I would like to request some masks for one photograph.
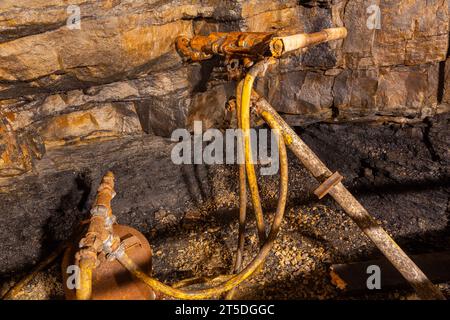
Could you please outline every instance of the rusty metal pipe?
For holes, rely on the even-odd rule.
[[[261,248],[257,255],[241,272],[230,279],[216,286],[210,288],[198,290],[181,290],[167,285],[147,275],[139,269],[137,265],[124,253],[116,257],[118,261],[137,278],[144,282],[153,289],[166,295],[181,299],[203,299],[212,297],[231,290],[251,276],[265,261],[272,249],[283,219],[287,197],[288,181],[288,166],[286,148],[282,138],[278,138],[279,146],[280,170],[280,177],[279,196],[277,208],[272,224],[270,232],[264,244]]]
[[[381,226],[380,227],[367,211],[358,201],[345,187],[341,182],[340,182],[330,189],[329,193],[344,210],[347,214],[370,239],[416,291],[418,298],[426,300],[445,300],[443,294],[432,283],[420,269],[393,240]],[[268,102],[268,101],[254,91],[253,95],[257,98],[256,105],[257,112],[264,116],[264,114],[270,114],[279,125],[287,145],[297,157],[320,183],[324,181],[333,174],[304,142],[300,138],[294,131],[281,117]]]
[[[103,178],[99,187],[98,187],[96,199],[91,210],[91,217],[89,226],[85,237],[81,239],[79,244],[81,249],[76,253],[76,260],[80,270],[80,286],[76,290],[76,298],[79,300],[87,300],[91,298],[92,292],[92,274],[98,263],[98,254],[106,248],[104,246],[110,238],[112,241],[108,248],[111,251],[118,248],[121,240],[113,236],[112,231],[113,218],[111,206],[111,199],[115,196],[114,185],[114,174],[108,171]]]
[[[37,274],[42,271],[57,259],[60,255],[67,247],[70,243],[66,242],[59,245],[53,252],[37,265],[33,269],[28,275],[23,278],[12,287],[8,291],[2,298],[2,300],[12,300],[16,298],[27,284],[36,277]]]

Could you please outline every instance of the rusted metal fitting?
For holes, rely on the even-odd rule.
[[[103,241],[98,235],[96,232],[88,232],[85,237],[82,238],[79,242],[79,248],[93,248],[97,249],[94,251],[98,251],[97,248],[100,248],[103,242]]]
[[[225,62],[227,67],[228,79],[229,81],[241,78],[243,71],[243,66],[240,62],[239,59],[227,59]]]
[[[83,259],[84,263],[92,268],[94,268],[99,265],[98,264],[98,257],[97,252],[92,251],[92,250],[88,248],[86,249],[82,249],[78,251],[75,255],[75,261],[78,266]]]
[[[321,184],[314,192],[315,195],[320,199],[321,199],[327,195],[332,188],[333,188],[339,183],[343,180],[343,176],[341,176],[337,171],[334,173]]]
[[[117,237],[112,234],[110,234],[107,239],[103,242],[102,247],[102,251],[106,253],[107,254],[109,254],[115,250],[120,246],[120,238]]]
[[[67,267],[75,263],[80,267],[81,286],[75,290],[65,288],[67,299],[75,299],[122,299],[155,299],[155,292],[150,288],[132,277],[117,260],[124,255],[125,251],[144,270],[151,272],[151,248],[144,236],[136,230],[129,227],[116,225],[116,217],[112,214],[111,201],[115,194],[114,189],[114,175],[109,171],[103,178],[97,192],[97,196],[91,211],[91,216],[87,233],[78,243],[78,248],[72,246],[67,249],[62,263],[64,282],[67,282]]]
[[[106,257],[108,261],[113,261],[117,259],[120,259],[125,253],[126,248],[125,247],[123,244],[120,244],[115,250],[108,253]]]
[[[273,39],[270,44],[270,48],[272,55],[272,56],[277,57],[281,57],[281,56],[283,53],[284,48],[283,41],[280,39]]]

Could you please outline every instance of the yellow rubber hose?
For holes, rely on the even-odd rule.
[[[220,283],[228,280],[234,276],[235,275],[218,275],[220,276],[212,277],[208,277],[202,276],[184,279],[170,286],[173,288],[179,289],[180,288],[188,287],[194,285],[198,285],[212,283]]]
[[[30,273],[23,278],[12,287],[8,291],[2,298],[4,300],[12,300],[16,298],[20,294],[24,287],[34,279],[38,273],[42,271],[55,261],[84,231],[85,233],[85,227],[83,222],[81,225],[77,227],[73,234],[69,238],[69,239],[58,245],[56,249],[48,256],[42,261],[35,266]]]
[[[254,81],[257,76],[265,66],[266,61],[262,61],[250,69],[243,81],[240,81],[237,88],[237,96],[236,103],[237,107],[238,121],[244,137],[244,148],[245,162],[244,169],[240,168],[240,183],[242,187],[242,179],[245,181],[242,177],[241,172],[247,173],[254,211],[260,244],[261,246],[264,242],[266,237],[265,224],[258,187],[257,180],[254,168],[252,156],[252,149],[250,129],[250,113],[251,95]],[[235,293],[235,287],[226,295],[225,299],[232,300]],[[236,253],[242,255],[241,250]],[[244,237],[238,239],[244,241]],[[240,209],[242,209],[242,204],[240,204]],[[242,256],[237,256],[237,258],[242,258]]]
[[[92,276],[93,270],[95,266],[90,263],[90,261],[82,260],[81,260],[79,264],[80,273],[79,280],[79,286],[76,290],[76,299],[79,300],[88,300],[91,298],[92,294]]]

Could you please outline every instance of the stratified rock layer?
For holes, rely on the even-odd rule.
[[[221,60],[216,59],[199,64],[184,64],[174,48],[174,39],[180,35],[189,36],[217,31],[264,31],[313,32],[327,27],[346,26],[350,32],[346,40],[318,46],[299,56],[284,57],[273,71],[257,83],[258,89],[265,94],[279,111],[294,117],[296,122],[313,121],[343,121],[363,119],[421,119],[446,109],[442,104],[449,101],[447,56],[449,27],[449,0],[417,1],[398,0],[378,1],[367,0],[303,1],[291,0],[173,1],[77,0],[70,3],[61,0],[33,1],[2,0],[0,6],[0,176],[12,176],[28,171],[48,148],[120,137],[144,132],[168,137],[175,128],[190,127],[193,120],[204,120],[204,127],[224,127],[229,117],[224,107],[226,99],[233,94],[234,83],[227,83]]]

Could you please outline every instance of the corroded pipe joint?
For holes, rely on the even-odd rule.
[[[112,234],[110,234],[108,238],[103,242],[102,249],[103,252],[108,255],[112,253],[117,250],[120,246],[121,245],[121,241],[119,237]]]
[[[94,206],[103,206],[107,208],[108,212],[108,215],[111,211],[111,208],[110,203],[116,194],[114,190],[114,177],[113,173],[109,171],[106,174],[103,178],[101,183],[97,190],[97,195],[96,200],[94,204]]]
[[[98,253],[93,251],[88,248],[86,248],[79,250],[75,255],[75,260],[77,264],[78,265],[82,264],[87,267],[92,268],[92,269],[96,267],[98,263],[97,254]]]

